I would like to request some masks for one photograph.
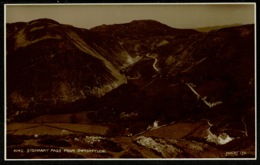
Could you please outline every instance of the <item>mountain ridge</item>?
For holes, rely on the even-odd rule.
[[[136,20],[129,23],[120,24],[106,25],[97,26],[93,28],[89,29],[92,31],[96,31],[107,35],[111,35],[116,37],[119,39],[137,39],[140,37],[165,36],[163,35],[174,35],[178,36],[178,32],[179,33],[186,36],[193,33],[200,33],[195,30],[189,29],[179,29],[173,28],[167,25],[166,25],[154,20]]]
[[[175,29],[152,20],[144,21],[140,20],[121,25],[111,25],[98,27],[90,30],[61,24],[55,21],[47,19],[40,19],[25,23],[7,24],[6,41],[6,65],[7,80],[6,85],[7,157],[16,159],[27,158],[125,158],[242,158],[254,158],[256,153],[255,144],[256,119],[255,94],[255,28],[254,24],[224,28],[203,33],[191,29],[187,30]],[[34,152],[34,148],[42,148],[47,150],[54,148],[65,153],[56,152],[45,154]],[[107,151],[103,153],[82,152],[81,147]],[[31,153],[13,151],[27,151],[29,147]]]
[[[213,30],[217,30],[225,28],[233,27],[237,26],[250,25],[248,24],[237,24],[239,23],[235,24],[225,25],[211,26],[200,27],[194,28],[194,29],[200,32],[209,32]]]
[[[121,25],[107,25],[88,30],[58,23],[47,19],[39,19],[27,23],[7,24],[7,63],[8,103],[10,111],[10,117],[14,115],[18,109],[23,112],[32,111],[33,113],[43,104],[49,106],[40,108],[44,113],[64,108],[69,104],[74,105],[78,104],[84,106],[88,105],[88,98],[96,97],[99,105],[93,106],[103,112],[105,106],[108,114],[105,118],[110,118],[114,110],[118,115],[123,111],[136,111],[145,120],[149,109],[151,110],[150,121],[155,120],[158,114],[162,120],[172,121],[180,118],[184,119],[184,111],[191,112],[201,106],[195,100],[185,83],[195,84],[199,93],[207,97],[207,102],[224,101],[223,105],[228,110],[229,102],[233,104],[237,103],[232,97],[238,97],[249,101],[254,89],[254,48],[254,25],[248,25],[226,28],[206,33],[201,33],[194,30],[185,30],[175,29],[154,21],[135,21]],[[248,107],[240,113],[245,113],[253,104],[249,102],[242,106]],[[134,29],[129,27],[127,31],[118,32],[128,26],[139,25]],[[171,112],[171,107],[175,107],[176,112]],[[110,29],[115,29],[115,33],[109,33]],[[151,28],[150,24],[155,24],[155,29]],[[189,102],[190,106],[181,103]],[[150,31],[146,32],[147,27],[150,27]],[[159,105],[164,105],[163,111]],[[136,31],[138,35],[132,36]],[[166,118],[165,114],[170,114]],[[124,104],[128,105],[127,109]],[[243,68],[246,64],[247,68]]]

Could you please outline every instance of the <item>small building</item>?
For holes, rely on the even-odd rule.
[[[154,120],[153,127],[153,128],[157,128],[159,125],[159,121],[157,119],[155,122]]]

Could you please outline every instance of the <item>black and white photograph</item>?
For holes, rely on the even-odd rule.
[[[5,153],[5,160],[17,161],[22,160],[194,160],[255,160],[257,155],[256,104],[256,3],[248,3],[129,3],[96,3],[92,4],[5,4],[4,23],[5,38],[4,71]]]

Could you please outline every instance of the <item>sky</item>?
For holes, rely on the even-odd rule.
[[[50,18],[62,24],[69,24],[76,27],[89,29],[93,27],[105,24],[109,25],[112,24],[128,23],[134,20],[150,19],[155,20],[175,28],[192,28],[216,26],[238,24],[250,24],[255,22],[255,8],[254,4],[250,4],[245,4],[140,4],[88,4],[74,5],[70,4],[58,5],[7,5],[6,8],[5,18],[7,23],[20,22],[26,22],[41,18]]]

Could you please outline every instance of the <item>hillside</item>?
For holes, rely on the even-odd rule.
[[[224,28],[234,27],[237,26],[241,26],[241,24],[230,24],[232,25],[228,25],[216,26],[202,27],[201,27],[194,29],[200,32],[209,32],[214,30],[218,30]]]
[[[121,144],[125,140],[147,157],[146,153],[160,157],[195,157],[204,155],[185,150],[185,145],[194,145],[211,151],[203,156],[216,157],[226,157],[222,154],[228,149],[225,144],[229,142],[220,138],[225,135],[226,139],[235,141],[229,144],[231,150],[238,143],[243,143],[242,147],[250,151],[249,157],[252,157],[255,134],[255,62],[254,25],[245,25],[223,28],[202,33],[192,29],[176,29],[152,20],[139,20],[124,24],[108,25],[102,25],[88,30],[61,24],[53,20],[45,19],[40,19],[29,22],[23,22],[7,24],[7,121],[31,123],[54,123],[58,121],[70,127],[70,131],[77,130],[72,124],[90,124],[105,127],[107,131],[102,136],[118,138]],[[49,125],[32,127],[31,137],[34,130],[46,129]],[[162,148],[166,145],[171,148],[170,155]],[[59,134],[60,129],[53,129],[54,135]],[[162,133],[166,131],[176,132],[179,136],[168,133]],[[155,150],[161,154],[152,154],[150,150]],[[127,135],[133,135],[132,139],[125,139]],[[152,148],[154,145],[163,147],[159,149]],[[248,143],[242,140],[246,139]]]
[[[114,38],[106,37],[84,29],[79,29],[71,26],[63,25],[51,20],[45,19],[41,19],[26,23],[16,24],[7,24],[7,71],[8,94],[11,104],[20,109],[28,109],[28,106],[36,106],[35,104],[61,104],[75,101],[80,99],[84,99],[90,96],[95,96],[100,97],[106,93],[126,82],[125,76],[120,73],[121,69],[126,67],[133,63],[132,57],[124,49]]]

